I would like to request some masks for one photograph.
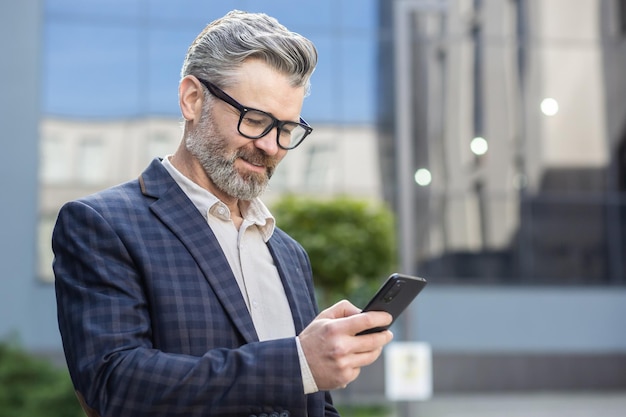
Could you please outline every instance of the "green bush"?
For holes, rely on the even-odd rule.
[[[393,214],[386,206],[368,201],[343,196],[330,199],[318,199],[288,195],[278,200],[272,207],[272,211],[277,221],[277,225],[299,241],[309,254],[316,286],[321,293],[320,305],[328,305],[342,298],[349,298],[355,304],[361,307],[396,265],[396,247],[395,230]]]
[[[13,346],[0,342],[0,396],[0,417],[85,417],[78,403],[67,371],[58,369],[48,362],[27,353]]]

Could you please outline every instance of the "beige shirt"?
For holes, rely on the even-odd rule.
[[[266,243],[272,235],[275,227],[275,220],[265,205],[258,198],[248,201],[240,201],[239,205],[243,221],[238,231],[230,217],[230,209],[214,195],[187,178],[172,165],[168,157],[163,159],[163,165],[173,178],[202,214],[215,235],[228,261],[244,299],[260,341],[294,337],[295,331],[291,310],[279,275]],[[298,351],[305,393],[312,393],[318,391],[298,338],[295,338]]]

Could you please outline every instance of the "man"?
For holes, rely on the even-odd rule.
[[[360,368],[373,362],[393,336],[388,331],[362,336],[355,335],[366,329],[390,324],[392,316],[381,312],[364,313],[345,300],[317,315],[310,265],[303,248],[274,225],[274,219],[258,198],[280,160],[312,131],[299,114],[318,55],[312,43],[265,15],[234,11],[207,26],[189,48],[183,67],[178,100],[185,122],[181,144],[173,155],[153,161],[138,179],[65,205],[60,211],[53,237],[59,325],[70,373],[82,406],[90,416],[124,417],[191,416],[338,416],[327,390],[344,387],[358,376]]]

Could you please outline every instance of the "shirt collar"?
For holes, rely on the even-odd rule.
[[[195,183],[185,176],[169,162],[170,155],[162,159],[162,164],[182,190],[188,197],[208,222],[208,213],[222,220],[230,221],[230,212],[227,206],[213,194]],[[275,224],[275,220],[269,210],[258,197],[251,200],[239,200],[239,209],[244,220],[257,226],[265,242],[269,240],[274,232]]]

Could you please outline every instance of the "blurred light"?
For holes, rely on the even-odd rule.
[[[418,185],[423,186],[427,186],[431,183],[432,179],[432,176],[429,170],[424,168],[419,168],[416,172],[414,176],[415,181]]]
[[[487,152],[488,148],[488,144],[486,140],[481,137],[477,137],[473,139],[472,140],[470,144],[470,148],[473,153],[478,156],[483,155]]]
[[[541,111],[547,116],[552,116],[558,113],[559,107],[558,103],[555,99],[551,98],[546,98],[542,100],[540,107],[541,107]]]

